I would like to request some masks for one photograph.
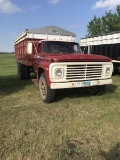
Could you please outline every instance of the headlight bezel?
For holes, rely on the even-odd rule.
[[[107,77],[112,75],[113,66],[111,65],[104,65],[104,75],[107,76]]]
[[[54,74],[55,74],[55,78],[62,78],[63,76],[63,68],[56,68]]]
[[[106,67],[105,72],[106,75],[110,75],[111,71],[111,68],[110,67]]]

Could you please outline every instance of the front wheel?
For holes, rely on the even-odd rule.
[[[54,101],[55,97],[55,90],[52,90],[48,85],[46,79],[45,73],[42,73],[39,80],[39,87],[40,95],[43,101],[49,103]]]
[[[105,89],[105,85],[101,85],[103,86],[95,86],[87,87],[86,90],[87,92],[93,95],[102,95],[104,93]]]

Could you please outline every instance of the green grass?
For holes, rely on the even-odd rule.
[[[56,98],[56,102],[50,104],[46,104],[41,101],[39,94],[38,87],[29,80],[18,80],[17,75],[17,70],[14,55],[0,55],[0,124],[0,159],[3,160],[119,160],[120,158],[120,77],[117,75],[112,77],[113,81],[113,84],[107,86],[106,91],[102,96],[91,96],[83,89],[65,90],[58,93]]]

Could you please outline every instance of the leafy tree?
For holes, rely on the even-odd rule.
[[[88,34],[89,36],[93,36],[96,35],[101,34],[101,19],[100,18],[96,18],[96,16],[94,16],[94,19],[90,22],[89,23],[88,27],[87,25],[88,29]]]
[[[120,30],[119,29],[118,23],[119,19],[118,21],[118,16],[115,12],[115,14],[112,14],[111,9],[108,13],[107,11],[105,16],[106,18],[106,32],[112,32]]]
[[[118,16],[120,19],[120,5],[118,5],[116,9],[117,11]]]
[[[101,19],[101,34],[104,34],[105,33],[107,29],[107,24],[106,26],[107,21],[106,23],[106,17],[104,15]]]
[[[87,36],[91,36],[100,35],[106,33],[114,32],[116,31],[120,31],[120,5],[118,5],[116,9],[116,13],[113,14],[110,9],[109,11],[105,13],[105,15],[100,18],[101,17],[97,18],[95,15],[94,17],[92,21],[91,20],[87,26],[88,34]]]
[[[117,23],[118,31],[120,31],[120,5],[119,6],[118,5],[116,9],[117,11]]]

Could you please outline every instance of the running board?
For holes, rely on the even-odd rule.
[[[38,85],[38,83],[37,79],[31,79],[33,83],[36,83],[34,84]]]

